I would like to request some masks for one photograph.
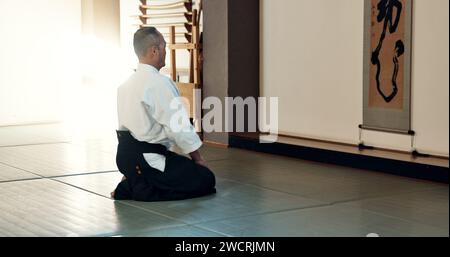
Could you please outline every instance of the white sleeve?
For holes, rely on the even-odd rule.
[[[170,88],[170,84],[158,86],[158,90],[146,90],[144,98],[144,102],[149,108],[149,113],[164,129],[170,140],[172,140],[181,150],[184,154],[188,154],[197,150],[202,146],[202,142],[196,132],[189,120],[189,117],[186,110],[181,101]],[[178,121],[177,126],[174,126],[174,117]],[[177,105],[179,109],[172,108]]]

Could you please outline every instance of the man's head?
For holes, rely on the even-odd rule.
[[[140,63],[148,64],[153,66],[159,70],[165,66],[166,50],[166,42],[164,38],[160,32],[156,28],[152,27],[146,27],[138,30],[134,35],[134,41],[133,43],[135,52],[139,59]]]

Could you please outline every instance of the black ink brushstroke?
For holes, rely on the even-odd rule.
[[[377,66],[376,80],[378,92],[387,103],[391,102],[394,99],[398,92],[397,82],[397,78],[399,67],[399,63],[398,59],[404,52],[404,43],[400,40],[396,42],[395,51],[396,53],[393,59],[394,65],[394,70],[392,80],[392,91],[390,95],[385,95],[381,88],[380,78],[381,70],[381,64],[379,59],[379,55],[385,38],[387,29],[389,28],[390,35],[396,32],[399,24],[402,10],[403,7],[401,2],[397,0],[380,0],[377,6],[379,12],[377,16],[378,24],[384,21],[383,30],[377,48],[373,51],[371,59],[371,63]],[[396,7],[396,14],[395,21],[393,21],[393,14]]]

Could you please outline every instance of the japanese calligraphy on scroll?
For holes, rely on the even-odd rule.
[[[364,74],[364,126],[386,130],[406,131],[410,130],[410,78],[411,22],[412,0],[365,0]]]

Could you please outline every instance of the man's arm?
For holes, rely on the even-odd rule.
[[[154,91],[147,91],[144,98],[144,101],[149,108],[149,113],[157,122],[163,126],[168,138],[169,138],[176,144],[183,154],[189,154],[196,163],[201,165],[206,166],[206,163],[199,153],[198,149],[202,146],[202,142],[189,120],[189,116],[185,108],[181,99],[169,88],[173,85],[163,85],[159,87],[156,96]],[[172,83],[168,78],[167,83]],[[180,119],[183,121],[180,123]]]
[[[197,164],[207,167],[206,161],[203,159],[199,151],[197,150],[189,154],[192,160],[196,162]]]

